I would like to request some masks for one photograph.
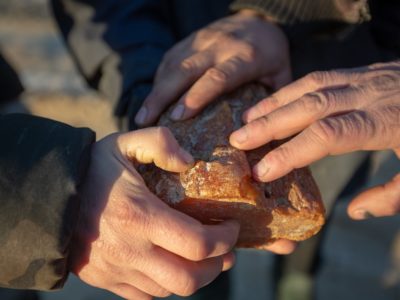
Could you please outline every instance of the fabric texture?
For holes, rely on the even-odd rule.
[[[2,143],[0,152],[0,286],[9,288],[34,289],[46,290],[60,288],[67,278],[67,263],[71,240],[77,221],[79,213],[79,200],[77,194],[77,189],[86,171],[89,161],[89,149],[95,137],[93,132],[88,129],[77,129],[64,124],[49,120],[25,115],[11,115],[0,116],[0,139]]]
[[[280,23],[285,24],[289,24],[314,21],[340,21],[350,23],[360,23],[370,19],[367,1],[365,0],[237,0],[231,5],[231,9],[235,11],[242,9],[253,9],[258,11],[271,17]]]

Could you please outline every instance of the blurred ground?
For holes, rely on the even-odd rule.
[[[51,19],[46,0],[0,0],[0,43],[1,51],[17,71],[26,90],[22,101],[33,114],[48,117],[68,123],[75,126],[89,126],[97,132],[98,137],[102,137],[108,133],[117,130],[111,111],[109,103],[87,87],[84,81],[78,74]]]

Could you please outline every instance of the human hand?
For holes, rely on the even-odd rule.
[[[398,173],[391,181],[382,185],[371,188],[363,192],[354,199],[353,199],[348,208],[348,214],[354,219],[361,220],[373,217],[379,217],[392,216],[400,213],[400,173]],[[400,158],[400,152],[398,149],[396,152],[398,158]]]
[[[229,269],[234,264],[234,257],[231,251],[237,240],[239,225],[233,221],[227,221],[214,226],[203,225],[197,221],[169,207],[148,190],[143,180],[134,167],[135,163],[154,163],[160,168],[174,172],[186,171],[194,159],[179,146],[167,128],[151,128],[124,134],[115,134],[107,137],[94,145],[91,152],[91,162],[86,179],[80,190],[82,201],[80,219],[73,243],[70,268],[81,279],[91,285],[106,289],[122,297],[129,299],[149,299],[153,296],[164,297],[172,293],[184,296],[190,295],[216,278],[221,271]]]
[[[173,47],[165,56],[157,72],[153,89],[134,120],[139,126],[144,126],[154,123],[169,104],[180,98],[171,116],[175,121],[192,117],[210,102],[223,93],[228,92],[247,82],[257,80],[276,89],[290,82],[291,76],[288,42],[282,30],[271,21],[259,16],[251,11],[245,10],[234,15],[220,20],[196,32]]]
[[[267,154],[253,169],[254,177],[261,181],[272,181],[288,173],[293,169],[303,167],[328,155],[336,155],[359,150],[376,150],[391,149],[395,150],[400,148],[400,61],[388,63],[378,64],[367,67],[327,72],[315,72],[285,87],[248,110],[243,117],[247,125],[232,134],[230,138],[231,144],[237,148],[247,150],[256,148],[273,140],[285,139],[296,134],[293,138]]]

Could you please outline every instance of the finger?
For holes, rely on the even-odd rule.
[[[144,102],[142,107],[136,116],[135,121],[138,125],[143,126],[151,124],[155,122],[159,116],[169,104],[177,100],[182,94],[186,90],[209,68],[212,66],[214,57],[206,51],[204,51],[181,61],[179,64],[170,66],[169,68],[164,67],[164,70],[156,77],[158,78],[151,92]]]
[[[191,295],[199,289],[205,286],[215,279],[222,271],[223,265],[223,261],[221,257],[211,258],[198,262],[188,261],[161,248],[155,247],[149,254],[149,258],[141,271],[156,282],[165,289],[175,294],[182,296],[187,296]]]
[[[272,95],[268,97],[264,99],[263,99],[253,106],[244,112],[242,116],[242,119],[245,124],[247,124],[256,120],[270,113],[279,107],[280,107],[280,105],[278,101],[275,97],[276,96]]]
[[[356,88],[343,88],[345,89],[329,90],[306,94],[297,100],[279,108],[268,114],[252,121],[232,134],[230,138],[232,145],[237,148],[247,150],[256,148],[267,143],[272,140],[287,138],[299,132],[318,120],[334,114],[347,113],[360,107],[360,90]]]
[[[397,149],[393,149],[394,152],[399,159],[400,159],[400,148],[395,148]]]
[[[352,219],[361,220],[370,217],[377,217],[392,216],[400,213],[400,173],[393,178],[390,182],[367,190],[356,197],[350,204],[348,208],[348,213]]]
[[[383,149],[386,145],[381,145],[379,139],[375,136],[376,128],[373,119],[365,113],[356,111],[351,113],[335,117],[326,118],[315,123],[293,138],[289,141],[268,153],[253,169],[253,174],[256,179],[264,182],[268,182],[279,178],[285,175],[294,169],[306,166],[328,155],[337,155],[360,150]]]
[[[125,299],[132,300],[139,300],[137,299],[144,300],[151,300],[154,298],[151,296],[141,291],[135,287],[130,285],[124,284],[118,284],[108,290],[112,291],[111,292]]]
[[[153,280],[141,272],[136,271],[131,274],[131,275],[129,279],[128,277],[129,283],[124,284],[120,284],[121,288],[123,286],[129,287],[133,286],[146,294],[156,297],[166,297],[171,295],[171,292],[162,287],[157,283]]]
[[[188,169],[190,165],[194,162],[193,157],[188,152],[181,148],[168,128],[162,127],[153,127],[132,132],[120,135],[118,139],[119,140],[120,148],[123,149],[123,153],[129,160],[133,160],[145,164],[153,163],[160,168],[172,172],[182,172]]]
[[[230,252],[222,256],[223,260],[223,264],[222,271],[226,271],[232,268],[234,265],[236,261],[236,257],[234,253],[235,252]]]
[[[171,114],[171,118],[174,120],[182,120],[192,117],[198,113],[209,103],[219,96],[236,88],[242,84],[256,77],[260,73],[258,69],[259,67],[256,63],[252,63],[238,57],[234,57],[207,70],[204,74],[190,89],[179,101]]]
[[[198,50],[196,50],[190,47],[192,38],[188,38],[183,40],[175,45],[169,50],[165,54],[157,70],[155,77],[154,82],[157,83],[165,77],[169,75],[174,69],[178,68],[184,60],[191,57],[195,55]]]
[[[297,243],[289,240],[280,239],[280,240],[275,241],[271,244],[260,247],[257,248],[260,249],[265,250],[281,255],[287,255],[293,253],[297,246]]]
[[[175,254],[192,261],[200,261],[207,258],[219,256],[230,252],[236,243],[239,232],[239,224],[234,221],[227,221],[214,225],[204,225],[192,218],[172,208],[169,208],[158,213],[154,221],[156,225],[154,230],[149,237],[152,243]]]
[[[257,104],[245,112],[243,118],[245,122],[249,122],[267,114],[278,108],[298,99],[306,94],[328,89],[335,89],[344,87],[359,79],[362,74],[354,72],[350,70],[336,70],[338,71],[322,72],[314,72],[282,88],[267,98]]]

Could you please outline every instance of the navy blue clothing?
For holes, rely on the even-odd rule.
[[[166,1],[150,0],[122,1],[100,0],[52,0],[54,13],[69,47],[82,73],[92,87],[96,88],[115,104],[115,112],[117,116],[135,115],[145,97],[150,90],[155,72],[165,52],[177,42],[192,32],[227,14],[230,0],[209,1],[199,0],[176,0]]]

